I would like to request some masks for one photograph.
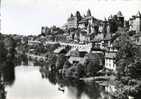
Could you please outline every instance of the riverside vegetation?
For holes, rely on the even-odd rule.
[[[117,33],[118,35],[113,36],[113,44],[118,50],[116,57],[117,72],[115,73],[109,71],[108,74],[112,75],[116,78],[110,80],[109,82],[115,85],[117,90],[113,95],[117,99],[128,99],[128,95],[136,97],[134,98],[136,99],[140,99],[141,91],[141,67],[140,46],[136,46],[132,41],[129,33],[125,32],[121,33]],[[36,46],[32,46],[32,48],[36,49],[31,53],[34,54],[39,55],[43,55],[46,57],[46,61],[41,60],[37,62],[36,60],[31,60],[37,63],[48,72],[54,72],[59,73],[63,76],[70,77],[77,79],[87,77],[101,76],[99,72],[100,70],[104,70],[105,68],[104,67],[100,67],[98,61],[94,63],[95,62],[90,62],[86,61],[84,65],[77,63],[73,64],[69,63],[67,59],[68,59],[65,55],[65,53],[69,51],[70,47],[71,46],[66,47],[64,51],[60,54],[56,55],[53,51],[61,45],[57,44],[47,44],[45,47],[42,43]],[[24,60],[26,60],[26,52],[27,54],[31,48],[31,46],[28,46],[26,41],[24,44],[17,44],[15,40],[10,36],[6,36],[6,37],[1,34],[0,37],[0,60],[1,66],[0,64],[0,69],[4,68],[5,64],[13,62],[13,63],[17,63],[19,58],[24,56],[25,58]],[[20,56],[17,52],[20,48],[22,53]],[[102,76],[106,75],[108,75],[106,71],[103,71]],[[6,40],[8,38],[9,43],[8,44]]]

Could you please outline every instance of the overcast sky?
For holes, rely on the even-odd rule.
[[[111,15],[109,14],[116,14],[119,10],[122,11],[122,12],[126,19],[127,19],[133,15],[134,15],[140,10],[141,12],[141,0],[2,0],[1,10],[2,20],[2,27],[1,32],[10,34],[8,33],[14,34],[12,33],[28,35],[33,34],[39,34],[41,30],[41,26],[50,26],[54,25],[61,26],[65,23],[66,23],[67,19],[70,15],[70,13],[74,13],[78,10],[80,11],[82,15],[85,14],[88,9],[90,9],[93,16],[100,19],[104,19],[104,17],[107,17]]]

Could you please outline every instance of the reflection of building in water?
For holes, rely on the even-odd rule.
[[[50,83],[54,84],[55,86],[56,84],[59,85],[58,90],[59,91],[61,91],[66,95],[70,97],[72,98],[70,99],[113,99],[112,96],[111,96],[107,93],[108,92],[104,90],[107,88],[103,87],[105,88],[99,86],[99,85],[94,82],[85,82],[77,80],[67,78],[63,78],[62,75],[57,74],[59,73],[54,72],[50,72],[47,70],[45,69],[47,68],[41,68],[41,70],[40,71],[43,76],[47,77],[48,80],[49,78]],[[108,91],[110,89],[109,87]]]

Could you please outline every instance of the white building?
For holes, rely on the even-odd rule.
[[[137,15],[131,17],[133,18],[130,18],[129,22],[130,28],[130,30],[135,31],[137,32],[135,33],[137,33],[141,32],[141,13],[139,12],[138,11]]]
[[[118,51],[114,50],[113,51],[110,47],[110,50],[105,52],[105,68],[115,71],[116,71],[116,66],[115,62],[116,52]]]

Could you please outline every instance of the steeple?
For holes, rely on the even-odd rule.
[[[80,12],[78,11],[76,11],[76,16],[78,20],[79,21],[80,21],[82,17],[81,16]]]
[[[117,14],[117,17],[123,17],[122,12],[120,10]]]
[[[76,16],[78,17],[82,16],[81,15],[79,11],[76,11]]]
[[[108,19],[112,19],[113,17],[111,14],[108,18]]]
[[[141,14],[139,10],[138,13],[136,15],[137,17],[141,17]]]
[[[73,16],[72,12],[70,17],[74,17]]]
[[[88,9],[87,14],[88,17],[91,16],[91,12],[90,9]]]
[[[107,20],[105,16],[104,20],[106,23]]]

